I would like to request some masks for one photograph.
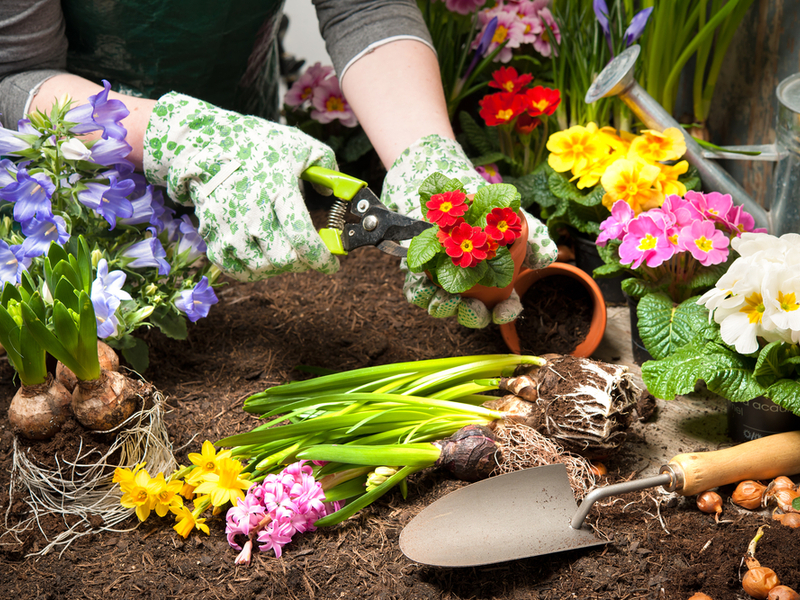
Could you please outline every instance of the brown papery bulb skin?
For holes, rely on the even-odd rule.
[[[753,510],[761,508],[764,493],[767,487],[757,481],[749,480],[745,480],[738,484],[731,497],[732,502],[737,505],[747,509]]]
[[[777,574],[771,569],[767,567],[756,567],[748,570],[745,574],[742,580],[742,586],[745,592],[753,598],[760,600],[766,600],[770,591],[776,586],[780,584]]]
[[[778,585],[771,589],[767,596],[767,600],[800,600],[800,594],[788,586]]]
[[[689,600],[713,600],[711,597],[706,594],[701,592],[697,592],[688,599]]]
[[[766,494],[765,497],[767,504],[775,503],[782,511],[787,513],[795,511],[792,505],[794,499],[800,496],[800,494],[792,489],[783,488],[775,490],[771,493]]]
[[[789,527],[794,528],[800,528],[800,513],[775,513],[773,515],[773,519],[778,521],[782,524]]]
[[[794,482],[788,477],[784,476],[779,476],[770,482],[767,488],[767,494],[768,494],[775,490],[782,489],[788,489],[794,491],[796,490],[796,486]]]
[[[698,495],[696,502],[697,506],[702,512],[711,514],[712,513],[720,514],[722,511],[722,498],[715,492],[709,490]]]

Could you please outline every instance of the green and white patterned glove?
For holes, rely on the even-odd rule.
[[[418,219],[422,218],[418,190],[427,177],[437,172],[462,182],[467,193],[474,193],[487,184],[456,141],[436,135],[430,135],[420,139],[402,153],[389,170],[384,182],[381,201],[392,209]],[[522,311],[520,300],[515,292],[506,300],[500,303],[491,311],[479,300],[464,298],[451,294],[436,286],[422,273],[414,273],[408,270],[405,259],[401,263],[401,270],[405,271],[404,294],[409,302],[427,310],[432,317],[442,318],[456,316],[461,325],[472,328],[483,328],[492,323],[503,324],[514,320]],[[546,226],[526,212],[529,230],[526,264],[530,268],[541,268],[553,262],[557,254],[556,244],[549,238]]]
[[[244,281],[261,279],[287,272],[299,272],[311,269],[332,274],[339,266],[315,230],[301,193],[299,177],[309,166],[316,165],[336,170],[334,152],[324,144],[294,128],[225,110],[188,96],[172,92],[160,97],[151,115],[144,139],[144,168],[147,179],[152,183],[166,186],[168,195],[179,204],[194,205],[199,222],[199,232],[205,241],[209,260],[233,277]]]

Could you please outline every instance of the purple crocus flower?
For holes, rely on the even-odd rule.
[[[175,306],[180,310],[185,313],[191,322],[195,322],[198,320],[207,316],[211,305],[215,304],[219,301],[209,283],[207,277],[203,276],[201,280],[195,286],[192,290],[186,290],[182,291],[180,297],[175,300]]]
[[[19,282],[22,271],[27,269],[31,263],[31,259],[24,256],[22,249],[22,245],[13,245],[9,246],[5,241],[0,240],[0,284],[10,283],[15,285]]]
[[[597,20],[600,25],[607,42],[612,58],[614,57],[614,54],[608,17],[609,15],[609,11],[605,0],[593,0],[593,7]]]
[[[126,139],[127,130],[119,123],[130,114],[123,102],[115,99],[109,100],[110,83],[103,79],[104,90],[89,97],[89,104],[81,105],[70,110],[64,117],[65,121],[77,123],[69,130],[77,135],[87,133],[102,129],[102,139],[114,138],[120,140]]]
[[[25,256],[31,258],[40,256],[48,252],[52,241],[62,246],[69,240],[70,236],[67,231],[65,220],[60,216],[56,215],[47,217],[40,219],[34,218],[21,224],[22,231],[26,238],[22,245],[22,250]]]
[[[487,24],[481,37],[470,64],[467,69],[462,78],[462,82],[466,80],[475,68],[478,62],[485,54],[491,43],[497,28],[498,22],[498,17],[494,16]]]
[[[135,243],[128,247],[121,255],[124,265],[131,268],[157,267],[159,275],[166,275],[170,272],[171,266],[166,260],[166,252],[157,237],[151,237]]]
[[[178,230],[180,234],[175,252],[175,255],[180,256],[185,264],[190,264],[200,257],[204,255],[207,249],[206,244],[191,221],[188,215],[183,215],[180,219],[175,221],[178,223]]]
[[[0,199],[15,203],[14,210],[14,219],[20,223],[24,223],[33,218],[43,218],[52,216],[52,207],[50,199],[55,190],[55,186],[47,175],[40,173],[29,175],[26,169],[20,168],[15,182],[8,185],[0,191]]]
[[[111,224],[110,231],[116,227],[116,218],[130,218],[133,213],[133,207],[127,196],[131,194],[135,187],[135,183],[129,179],[118,180],[116,176],[112,175],[109,178],[110,185],[92,182],[86,184],[87,189],[82,191],[77,194],[79,201],[86,206],[93,209]]]
[[[653,10],[653,7],[649,7],[639,12],[634,16],[624,34],[626,43],[626,47],[629,46],[642,35],[647,24],[649,17]],[[594,0],[596,2],[602,0]]]
[[[125,225],[137,225],[146,223],[154,227],[158,233],[162,232],[166,226],[164,215],[173,212],[172,210],[165,207],[163,196],[160,190],[151,185],[147,185],[141,195],[131,200],[133,209],[133,213],[130,218],[120,219],[119,222]]]

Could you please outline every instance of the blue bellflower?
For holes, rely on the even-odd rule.
[[[18,168],[16,164],[9,159],[0,160],[0,190],[16,182],[16,176]]]
[[[170,264],[166,261],[166,252],[157,237],[151,237],[135,243],[122,252],[121,256],[125,265],[130,268],[134,268],[157,267],[159,275],[167,275],[171,268]]]
[[[109,100],[110,83],[103,79],[104,90],[89,97],[89,104],[81,105],[70,110],[64,117],[65,121],[77,123],[69,130],[73,133],[80,134],[101,130],[103,139],[113,138],[119,140],[124,140],[128,131],[119,123],[130,114],[123,102],[115,99]]]
[[[191,322],[195,322],[207,316],[211,305],[215,304],[219,301],[209,283],[207,277],[203,276],[199,283],[191,290],[186,290],[182,291],[180,297],[176,299],[174,303],[177,308],[185,313],[187,317]]]
[[[52,241],[62,246],[69,240],[70,236],[66,228],[65,220],[60,216],[56,215],[40,219],[34,218],[22,224],[21,228],[23,233],[26,237],[22,245],[22,250],[25,257],[31,258],[40,256],[48,252]]]
[[[191,264],[198,258],[205,255],[207,248],[206,244],[187,214],[182,216],[180,220],[176,220],[179,224],[178,230],[180,234],[175,252],[177,256],[181,257],[181,261],[185,264]]]
[[[22,249],[22,245],[13,245],[9,246],[5,241],[0,240],[0,284],[11,283],[13,286],[19,283],[22,271],[27,269],[30,265],[31,259],[25,257]]]
[[[0,191],[0,198],[15,204],[14,209],[14,219],[20,223],[25,223],[33,218],[41,219],[52,216],[51,197],[55,190],[55,186],[47,175],[40,173],[29,175],[26,169],[20,168],[15,182],[8,185]]]
[[[133,171],[133,164],[126,160],[132,149],[130,145],[122,139],[110,138],[98,140],[90,149],[91,155],[90,160],[98,165],[109,166],[121,164],[125,165],[127,171],[127,166],[130,165],[130,171]]]
[[[17,132],[0,127],[0,155],[15,155],[20,151],[28,149],[32,146],[25,141],[17,136]]]
[[[119,323],[116,313],[116,306],[113,305],[113,298],[106,297],[101,293],[96,293],[93,285],[90,297],[92,302],[95,314],[97,326],[97,336],[102,339],[108,338],[117,334]]]
[[[120,270],[116,270],[109,272],[107,260],[103,258],[98,261],[96,277],[92,285],[93,291],[96,287],[98,292],[102,292],[104,296],[112,297],[116,299],[117,306],[121,301],[128,300],[132,300],[130,294],[122,289],[126,279],[126,274]]]
[[[125,225],[137,225],[146,223],[155,228],[158,233],[162,232],[166,226],[166,220],[171,219],[171,213],[175,212],[171,209],[166,208],[162,194],[160,190],[151,185],[147,185],[141,195],[131,200],[133,211],[131,218],[120,219],[119,222]],[[167,213],[167,217],[163,216]]]
[[[117,218],[130,218],[133,213],[133,207],[127,196],[131,194],[135,187],[135,183],[129,179],[118,180],[116,176],[112,175],[109,178],[110,185],[92,182],[86,184],[87,189],[82,191],[77,194],[79,201],[86,206],[93,209],[105,219],[111,226],[109,230],[115,229]]]
[[[98,337],[105,338],[116,335],[118,330],[119,322],[116,312],[122,300],[132,300],[131,296],[121,288],[125,282],[126,276],[123,271],[117,270],[109,273],[107,259],[100,259],[97,266],[97,275],[93,282],[90,295],[96,315]]]

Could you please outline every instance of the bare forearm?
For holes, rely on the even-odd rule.
[[[31,110],[49,111],[55,100],[68,96],[72,98],[74,106],[86,103],[90,96],[102,91],[102,87],[88,80],[72,74],[61,74],[51,78],[43,83],[31,104]],[[128,131],[126,140],[132,147],[131,153],[128,157],[140,171],[142,167],[143,147],[144,135],[151,113],[156,101],[119,94],[111,91],[108,97],[122,100],[131,113],[121,123]],[[85,136],[90,139],[99,137],[100,132],[95,132]]]
[[[375,148],[384,166],[388,169],[403,150],[425,135],[435,134],[454,139],[454,134],[448,117],[437,59],[433,51],[423,43],[412,40],[398,40],[378,47],[372,52],[363,56],[348,68],[341,84],[344,95]]]

